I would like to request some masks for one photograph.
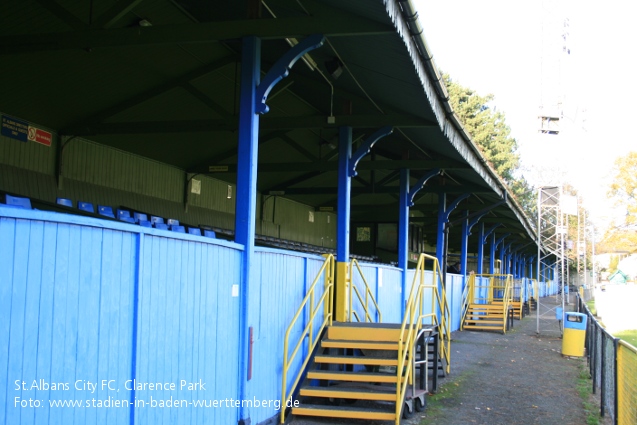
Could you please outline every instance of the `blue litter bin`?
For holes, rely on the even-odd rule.
[[[567,356],[575,356],[580,357],[584,356],[584,350],[587,321],[587,317],[585,313],[566,312],[564,318],[564,330],[562,346],[562,355]]]
[[[555,311],[556,317],[556,319],[560,321],[563,320],[563,311],[562,307],[556,307],[556,313]]]

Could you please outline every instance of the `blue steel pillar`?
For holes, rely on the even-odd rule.
[[[260,63],[261,41],[255,37],[245,37],[243,41],[241,75],[241,89],[239,111],[238,151],[236,212],[235,217],[235,241],[244,246],[242,266],[241,283],[239,292],[240,300],[240,357],[239,362],[240,380],[239,389],[241,399],[245,399],[247,395],[249,303],[249,291],[250,274],[254,249],[254,243],[256,216],[256,192],[258,149],[259,115],[256,110],[256,91],[260,81]],[[249,414],[248,410],[242,407],[239,413],[240,423],[244,423]]]
[[[480,223],[478,231],[478,239],[477,264],[477,268],[476,272],[478,275],[483,274],[484,250],[485,238],[484,223]]]
[[[437,232],[436,247],[436,255],[439,264],[442,270],[440,271],[444,274],[446,271],[445,246],[446,207],[446,202],[447,200],[446,193],[438,193],[438,208]]]
[[[343,322],[347,321],[347,289],[349,254],[350,226],[350,217],[351,179],[349,175],[350,161],[352,149],[352,127],[339,127],[339,152],[338,175],[338,193],[337,216],[337,245],[336,272],[337,278],[335,292],[335,320]]]
[[[469,219],[469,210],[465,211],[465,216],[462,221],[461,238],[461,244],[460,267],[461,267],[460,271],[464,278],[463,281],[463,289],[465,284],[467,273],[467,265],[468,245],[468,241],[470,232]]]
[[[410,171],[407,169],[400,169],[400,176],[399,208],[398,227],[398,267],[402,269],[402,300],[409,294],[406,293],[407,289],[408,257],[408,241],[409,219],[409,202],[408,200],[410,187]],[[401,317],[404,316],[405,303],[401,301]]]
[[[437,231],[436,255],[444,277],[446,274],[446,257],[447,236],[446,232],[448,231],[447,223],[451,213],[459,204],[462,201],[470,196],[470,194],[464,194],[459,196],[450,204],[448,208],[446,206],[446,193],[439,193],[439,209]]]
[[[490,265],[489,263],[490,268],[489,273],[491,274],[495,274],[495,269],[496,251],[497,245],[496,241],[495,232],[491,234],[490,253]]]
[[[241,356],[239,360],[240,370],[239,399],[247,399],[247,382],[249,374],[248,350],[249,344],[248,340],[249,328],[252,318],[249,298],[252,261],[254,254],[254,242],[256,222],[256,200],[258,153],[259,114],[268,113],[268,107],[265,102],[272,88],[283,78],[288,75],[290,68],[306,53],[321,46],[324,41],[324,36],[316,34],[303,39],[279,59],[261,81],[261,42],[259,38],[252,36],[243,37],[242,45],[238,140],[237,189],[237,197],[235,209],[235,241],[244,246],[242,262],[241,282],[239,290],[240,302],[240,348]],[[239,424],[250,423],[248,406],[242,406],[239,412]]]

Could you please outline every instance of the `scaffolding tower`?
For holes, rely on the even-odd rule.
[[[567,230],[562,207],[562,191],[560,186],[545,186],[538,189],[537,220],[538,253],[537,258],[537,272],[538,282],[552,282],[558,286],[558,294],[552,299],[546,296],[543,302],[542,297],[538,297],[537,320],[537,334],[553,334],[558,333],[561,337],[565,302],[565,280],[566,272],[565,237]],[[542,302],[549,304],[546,309],[539,308]],[[557,313],[560,306],[562,314]],[[556,327],[556,317],[559,322]]]

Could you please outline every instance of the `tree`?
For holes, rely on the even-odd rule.
[[[536,207],[536,193],[523,176],[518,177],[520,164],[516,141],[511,135],[503,113],[491,109],[489,105],[495,97],[491,94],[484,96],[479,95],[474,91],[455,82],[446,73],[443,78],[446,85],[452,107],[462,124],[486,159],[498,175],[503,179],[528,216],[533,217]]]
[[[627,156],[618,158],[615,162],[612,172],[613,180],[607,195],[617,209],[623,212],[622,218],[618,221],[612,223],[612,225],[606,233],[602,242],[603,249],[608,252],[626,251],[632,253],[637,252],[637,152],[630,152]]]

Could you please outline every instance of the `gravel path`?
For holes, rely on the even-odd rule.
[[[577,392],[576,385],[580,369],[586,362],[584,358],[565,358],[560,355],[562,342],[559,336],[559,326],[550,310],[557,307],[553,298],[543,298],[541,305],[542,311],[549,313],[541,315],[540,336],[536,333],[536,313],[514,323],[514,328],[505,335],[488,332],[455,332],[452,336],[451,375],[440,380],[437,395],[432,398],[426,411],[402,422],[406,424],[459,425],[463,424],[506,425],[520,424],[565,425],[586,425],[586,414],[583,407],[583,401]],[[289,424],[300,425],[351,424],[358,425],[390,425],[394,422],[374,422],[362,420],[309,419],[300,417],[292,419]]]

